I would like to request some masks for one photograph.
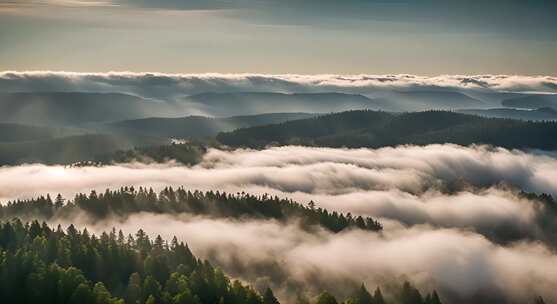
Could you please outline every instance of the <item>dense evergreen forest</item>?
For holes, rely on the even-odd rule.
[[[110,233],[103,233],[99,236],[92,235],[85,229],[81,231],[71,225],[64,231],[60,225],[54,230],[43,222],[24,223],[19,220],[0,223],[0,293],[3,303],[47,304],[51,303],[102,304],[202,304],[227,303],[236,304],[279,304],[271,289],[267,288],[261,294],[236,280],[232,281],[219,269],[193,255],[188,246],[174,237],[170,243],[158,236],[153,240],[141,229],[134,235],[126,235],[113,229]],[[405,281],[393,297],[393,303],[410,304],[437,304],[441,302],[435,290],[423,297],[417,289]],[[379,287],[372,296],[362,284],[345,303],[350,304],[380,304],[387,303]],[[317,304],[334,304],[338,301],[331,293],[324,292],[311,302]],[[299,304],[311,303],[301,296]]]
[[[38,218],[46,220],[54,218],[69,217],[78,212],[86,212],[91,219],[104,219],[110,216],[124,217],[141,212],[147,212],[163,214],[169,214],[188,213],[188,214],[239,219],[245,218],[260,219],[273,219],[284,222],[291,221],[299,221],[301,226],[309,228],[317,225],[333,232],[338,232],[348,228],[354,228],[375,231],[381,231],[382,225],[371,217],[354,216],[335,212],[330,212],[322,208],[316,208],[314,203],[309,201],[308,208],[292,200],[264,195],[258,196],[244,193],[230,194],[223,192],[214,192],[188,191],[183,188],[179,188],[175,190],[171,187],[166,188],[157,195],[152,189],[125,187],[115,191],[107,190],[103,193],[77,194],[72,201],[67,202],[59,195],[53,200],[48,196],[44,196],[34,199],[9,202],[0,207],[0,214],[4,219],[17,218],[33,219]]]
[[[269,145],[298,145],[340,147],[369,147],[373,148],[406,144],[415,144],[420,145],[450,143],[463,145],[480,144],[487,144],[509,148],[530,148],[551,150],[557,148],[557,122],[535,122],[481,117],[444,111],[432,111],[397,114],[364,110],[338,113],[307,119],[292,121],[279,124],[240,129],[226,133],[220,133],[216,139],[223,144],[236,147],[241,146],[259,148]]]

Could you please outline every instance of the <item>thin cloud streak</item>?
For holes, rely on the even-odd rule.
[[[0,71],[0,92],[40,91],[126,92],[147,97],[162,97],[169,98],[206,92],[244,92],[248,91],[293,93],[294,92],[336,92],[371,94],[378,91],[417,90],[457,90],[475,92],[534,92],[557,93],[557,77],[549,76],[478,75],[443,75],[437,76],[395,75],[304,75],[284,74],[280,75],[262,74],[221,74],[217,73],[197,74],[136,73],[130,72],[86,73],[44,71]]]

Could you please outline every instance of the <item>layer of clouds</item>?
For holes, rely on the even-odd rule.
[[[215,149],[209,150],[199,165],[192,167],[180,166],[172,163],[162,164],[125,164],[102,167],[73,167],[34,165],[0,168],[0,200],[4,202],[19,198],[29,198],[49,193],[54,197],[58,192],[70,199],[78,192],[103,191],[107,188],[118,188],[123,186],[152,187],[156,190],[169,186],[203,190],[222,190],[233,193],[242,192],[261,194],[266,193],[292,199],[305,204],[313,200],[319,207],[353,214],[370,216],[407,225],[429,224],[439,227],[471,229],[502,243],[528,238],[544,241],[557,246],[557,239],[540,227],[540,216],[545,213],[544,205],[519,197],[517,188],[530,192],[557,194],[557,158],[551,154],[536,154],[484,146],[464,147],[453,145],[431,145],[423,147],[411,146],[376,149],[341,149],[297,147],[279,147],[259,151],[251,150],[224,151]]]
[[[159,234],[168,239],[175,235],[181,240],[188,242],[195,254],[209,259],[234,276],[245,280],[259,287],[271,284],[283,300],[291,300],[302,290],[314,294],[326,289],[334,292],[341,297],[347,296],[363,281],[370,288],[390,282],[408,279],[425,291],[435,288],[451,303],[468,303],[474,297],[489,297],[499,303],[520,300],[529,300],[538,295],[543,295],[546,300],[557,300],[557,293],[553,287],[557,284],[557,272],[553,266],[557,261],[557,256],[542,245],[531,243],[520,243],[505,247],[492,243],[479,235],[454,229],[434,229],[428,226],[415,227],[410,229],[392,228],[381,234],[356,230],[335,234],[322,231],[311,233],[298,229],[296,225],[285,225],[272,221],[234,221],[161,215],[141,214],[120,222],[108,221],[86,226],[90,230],[99,233],[115,225],[127,233],[134,233],[141,228],[147,231],[153,236]]]
[[[163,215],[141,214],[133,216],[122,222],[110,221],[89,226],[96,231],[105,230],[114,225],[131,233],[140,227],[153,234],[161,234],[168,238],[175,234],[190,243],[195,253],[214,261],[229,273],[258,286],[273,284],[284,298],[295,295],[299,287],[306,284],[313,293],[323,289],[333,289],[340,295],[346,295],[352,285],[365,281],[372,289],[377,283],[408,278],[426,290],[437,288],[455,303],[465,303],[475,296],[494,296],[499,302],[527,298],[539,293],[547,299],[557,300],[553,286],[557,283],[557,274],[551,266],[557,261],[554,250],[557,240],[546,223],[555,223],[554,215],[541,204],[519,196],[516,189],[557,195],[557,157],[551,153],[515,151],[484,146],[431,145],[422,147],[410,146],[376,149],[341,149],[298,147],[279,147],[262,150],[209,150],[199,165],[190,167],[173,164],[124,164],[101,167],[73,167],[33,165],[0,168],[0,200],[31,197],[47,193],[53,195],[60,193],[71,199],[75,193],[130,185],[153,187],[157,190],[169,185],[204,190],[223,190],[229,192],[269,193],[307,203],[312,200],[321,208],[377,217],[386,227],[381,234],[362,231],[346,231],[339,234],[302,231],[295,223],[283,224],[272,221],[232,221],[224,219],[193,218],[185,215]]]
[[[7,71],[0,73],[0,92],[41,91],[77,91],[100,92],[125,92],[146,97],[171,98],[205,92],[243,92],[247,91],[262,92],[328,92],[333,91],[351,93],[371,94],[380,91],[417,90],[434,90],[445,91],[449,89],[474,92],[536,92],[557,93],[557,78],[549,76],[475,75],[477,76],[445,75],[432,77],[411,75],[287,75],[251,74],[176,74],[119,72],[99,73],[82,73],[39,71],[21,72]]]

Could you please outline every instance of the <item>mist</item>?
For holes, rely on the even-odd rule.
[[[187,242],[198,256],[209,259],[228,273],[260,288],[270,284],[283,300],[293,301],[300,292],[306,291],[310,296],[324,290],[331,290],[340,297],[346,296],[363,281],[371,289],[378,285],[385,286],[406,278],[426,292],[435,288],[452,303],[467,303],[488,294],[494,302],[525,301],[539,294],[547,300],[557,300],[557,274],[555,270],[557,241],[547,225],[556,225],[555,216],[543,203],[520,196],[519,190],[557,195],[557,157],[551,153],[511,150],[482,146],[465,147],[447,144],[374,149],[340,149],[288,146],[259,150],[209,150],[198,165],[189,167],[170,162],[163,164],[128,163],[99,167],[69,167],[34,164],[0,168],[0,198],[3,203],[12,200],[59,193],[71,200],[76,193],[126,186],[162,188],[169,186],[191,189],[275,195],[293,199],[303,204],[314,201],[317,206],[333,211],[371,216],[379,220],[385,227],[381,233],[349,229],[336,234],[322,230],[304,230],[296,222],[282,223],[273,221],[194,217],[186,214],[138,214],[96,222],[81,216],[55,219],[52,224],[76,224],[98,232],[110,230],[112,226],[134,234],[140,227],[153,236],[160,234],[168,240],[174,235]]]
[[[175,236],[188,243],[196,255],[207,258],[231,275],[253,284],[257,288],[271,285],[283,301],[292,302],[300,293],[312,296],[324,290],[330,290],[340,297],[349,296],[362,281],[370,288],[403,279],[409,280],[423,290],[437,289],[443,297],[454,303],[467,303],[475,297],[489,295],[500,302],[529,300],[536,295],[541,295],[548,300],[557,300],[557,293],[553,287],[557,284],[557,273],[553,266],[557,261],[557,255],[541,244],[524,242],[516,243],[510,246],[500,246],[489,241],[480,235],[457,229],[437,229],[427,225],[419,226],[410,229],[392,226],[381,234],[356,230],[334,234],[324,231],[310,233],[292,224],[280,224],[274,221],[235,221],[211,219],[198,217],[141,214],[133,216],[122,222],[116,220],[81,225],[96,233],[109,230],[113,226],[133,234],[140,228],[150,233],[152,237],[159,235],[169,239]]]
[[[518,194],[519,190],[556,195],[557,191],[557,160],[552,154],[536,154],[484,146],[464,147],[453,145],[433,145],[424,147],[412,146],[376,149],[339,149],[296,147],[279,147],[259,151],[251,150],[229,151],[210,149],[199,165],[189,167],[170,162],[165,164],[119,164],[101,167],[77,167],[49,166],[37,164],[0,168],[0,201],[29,198],[49,193],[53,197],[59,193],[70,200],[77,193],[101,192],[108,188],[119,188],[125,186],[152,187],[156,192],[167,186],[180,187],[195,190],[215,190],[237,193],[269,194],[292,199],[304,204],[314,201],[317,206],[330,210],[391,220],[410,226],[424,224],[450,228],[471,228],[497,241],[506,242],[522,238],[547,240],[555,237],[544,233],[538,224],[539,217],[547,213],[543,204],[525,199]]]
[[[172,98],[206,92],[275,92],[288,93],[335,92],[368,94],[383,91],[396,91],[413,90],[438,91],[457,90],[465,92],[534,92],[557,93],[557,78],[549,76],[478,75],[471,76],[457,75],[426,76],[410,75],[303,75],[287,74],[281,75],[259,74],[177,74],[120,72],[98,73],[86,73],[39,71],[18,72],[12,71],[0,72],[0,92],[42,92],[57,91],[70,92],[74,91],[91,92],[119,92],[154,98]]]

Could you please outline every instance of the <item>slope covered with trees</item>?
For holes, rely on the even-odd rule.
[[[557,94],[535,94],[531,95],[523,96],[520,97],[507,99],[502,101],[502,105],[506,107],[519,108],[527,109],[550,108],[557,109]]]
[[[530,121],[540,121],[557,120],[557,109],[551,108],[525,109],[501,108],[494,108],[492,109],[480,109],[460,110],[456,111],[460,113],[467,114],[476,115],[486,117],[499,118],[516,119]]]
[[[11,142],[19,142],[28,141],[41,140],[65,136],[79,134],[80,131],[66,128],[54,128],[8,123],[0,123],[0,143]]]
[[[229,278],[219,269],[214,267],[208,262],[195,257],[187,245],[174,238],[169,243],[158,236],[152,240],[145,231],[140,230],[134,235],[126,235],[116,230],[96,236],[89,233],[86,229],[80,231],[71,225],[64,231],[60,225],[55,229],[37,221],[26,223],[14,221],[0,223],[0,294],[3,303],[49,304],[53,303],[62,304],[206,304],[222,303],[241,304],[280,304],[271,289],[267,288],[260,294],[252,288]],[[392,302],[387,302],[378,287],[372,296],[362,284],[344,304],[378,304],[391,303],[414,304],[441,304],[440,298],[435,291],[424,296],[406,281],[396,292]],[[333,304],[338,303],[335,297],[326,291],[311,302],[317,304]],[[300,298],[299,303],[311,303],[304,298]]]
[[[169,140],[154,137],[140,136],[129,136],[123,137],[118,135],[104,134],[87,134],[85,135],[67,136],[65,137],[16,142],[0,142],[0,165],[15,165],[25,163],[68,164],[85,161],[93,161],[104,155],[108,155],[120,150],[128,150],[136,147],[164,145]]]
[[[240,129],[226,133],[221,133],[217,136],[217,140],[226,145],[237,147],[242,146],[258,148],[270,145],[284,145],[293,144],[313,146],[343,147],[369,147],[373,148],[406,144],[425,145],[439,143],[451,143],[464,145],[477,144],[487,144],[509,148],[531,148],[552,150],[557,148],[557,122],[532,122],[503,119],[488,118],[443,111],[433,111],[398,114],[370,111],[350,111],[301,120],[287,122],[280,124]]]
[[[185,110],[179,105],[173,103],[148,100],[136,96],[120,93],[61,92],[24,92],[20,93],[0,93],[0,122],[12,122],[37,125],[62,126],[72,126],[95,122],[106,122],[155,116],[175,117],[185,115]]]
[[[222,118],[216,118],[201,116],[190,116],[178,118],[150,118],[120,121],[99,126],[103,130],[114,131],[125,134],[137,134],[160,137],[184,139],[199,139],[209,137],[213,137],[220,132],[229,131],[240,128],[261,125],[280,123],[285,121],[309,118],[315,116],[315,114],[301,113],[273,113],[271,114],[266,114],[242,116],[237,116]]]
[[[243,285],[237,281],[232,282],[219,270],[193,256],[187,245],[178,242],[175,237],[169,245],[159,236],[151,241],[144,231],[139,230],[135,236],[125,236],[121,231],[117,234],[114,230],[109,234],[104,233],[98,237],[90,234],[86,230],[80,231],[71,225],[64,232],[59,225],[57,230],[35,221],[30,224],[24,224],[18,220],[1,224],[0,230],[0,295],[4,303],[96,303],[100,304],[147,303],[193,303],[197,304],[222,303],[263,303],[261,297],[252,289]]]

